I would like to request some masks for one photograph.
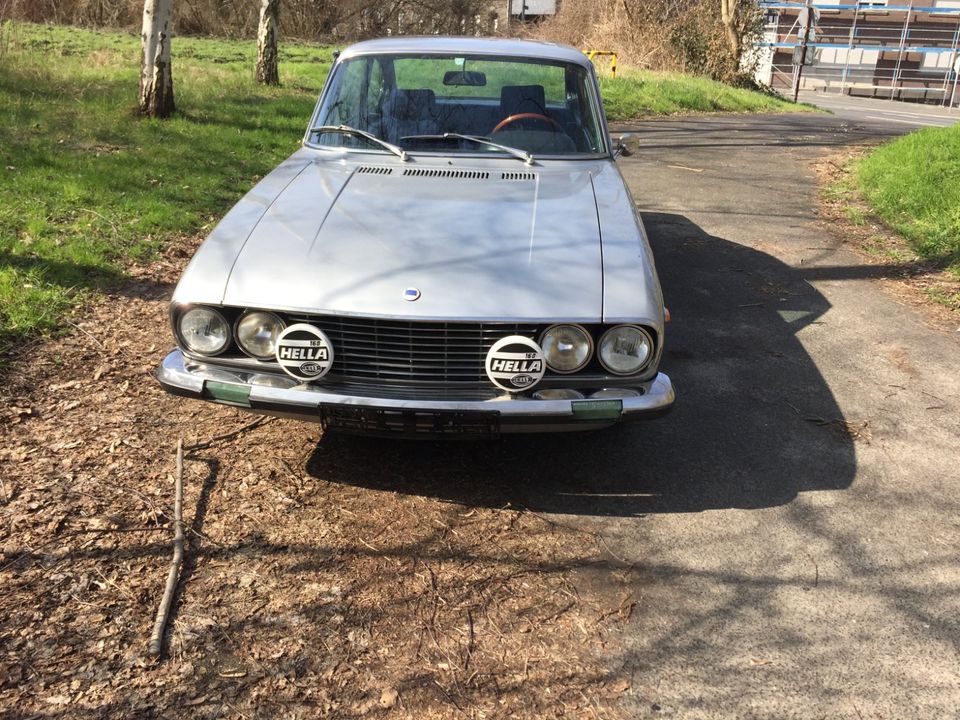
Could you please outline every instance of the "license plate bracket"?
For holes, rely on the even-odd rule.
[[[350,433],[396,436],[444,435],[461,436],[494,437],[500,434],[500,413],[496,411],[484,411],[432,410],[346,405],[321,403],[318,410],[323,428]]]

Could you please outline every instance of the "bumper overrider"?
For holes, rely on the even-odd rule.
[[[507,392],[484,399],[444,399],[393,397],[385,390],[380,397],[374,387],[356,391],[344,387],[297,381],[284,375],[260,373],[193,360],[174,350],[166,356],[156,373],[161,386],[171,394],[245,408],[253,412],[322,423],[325,427],[350,432],[392,435],[444,434],[459,435],[495,435],[501,433],[572,431],[602,428],[621,421],[652,418],[667,413],[674,403],[675,395],[670,379],[661,372],[649,381],[632,386],[632,396],[576,399],[537,399],[527,393]]]

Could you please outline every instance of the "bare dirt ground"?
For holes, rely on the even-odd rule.
[[[0,707],[5,717],[418,717],[617,717],[616,700],[630,682],[607,672],[607,636],[629,618],[634,604],[627,598],[585,593],[591,574],[611,571],[596,536],[520,508],[495,506],[496,488],[477,487],[472,493],[492,493],[479,508],[405,491],[419,469],[444,464],[449,483],[477,483],[469,468],[502,446],[408,444],[321,437],[320,427],[274,419],[186,455],[187,559],[162,662],[148,660],[146,649],[170,559],[175,444],[181,434],[191,444],[244,427],[252,416],[227,408],[173,398],[163,393],[150,374],[171,344],[165,306],[174,281],[193,249],[188,241],[126,285],[73,316],[71,335],[26,349],[3,378],[0,430],[2,593],[0,597]],[[369,481],[366,487],[341,481],[353,473]]]

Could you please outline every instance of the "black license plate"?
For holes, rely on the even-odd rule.
[[[497,436],[500,430],[500,413],[496,411],[439,411],[326,404],[320,404],[319,411],[323,428],[352,433],[413,436],[422,435]]]

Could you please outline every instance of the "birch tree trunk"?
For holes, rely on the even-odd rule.
[[[141,40],[142,47],[139,104],[140,113],[147,116],[165,118],[172,114],[175,108],[171,63],[170,43],[172,32],[172,0],[144,0],[144,7]]]
[[[734,67],[734,73],[738,70],[742,51],[740,34],[737,27],[738,19],[738,0],[720,0],[721,10],[721,18],[724,28],[729,48],[733,57]]]
[[[258,54],[255,72],[256,81],[263,84],[274,85],[279,84],[277,42],[280,0],[261,0],[258,33]]]

